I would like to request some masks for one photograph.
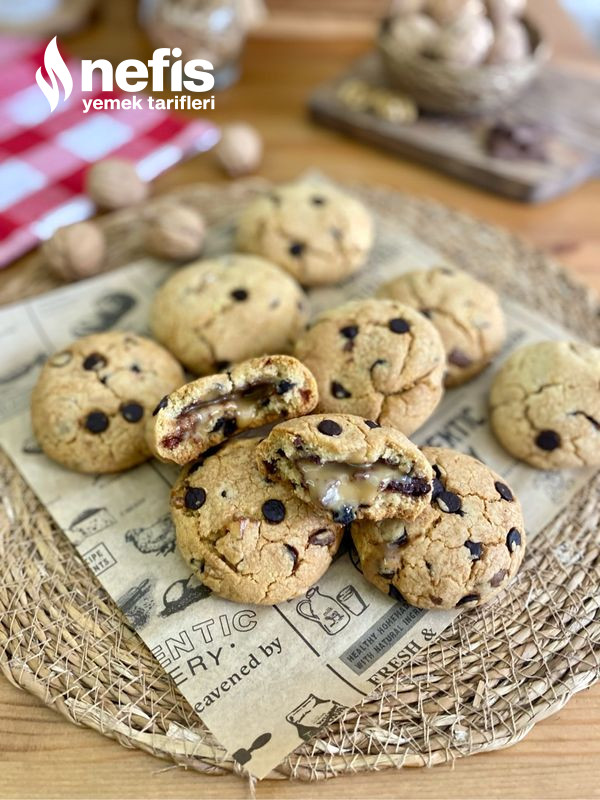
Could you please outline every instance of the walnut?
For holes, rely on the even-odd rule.
[[[495,30],[494,41],[488,54],[487,63],[500,64],[521,61],[527,59],[530,54],[530,48],[529,37],[526,29],[518,19],[508,19],[500,24],[496,25]]]
[[[199,255],[203,248],[205,237],[205,223],[203,217],[193,209],[179,204],[164,207],[149,223],[146,235],[146,245],[149,251],[158,257],[177,260],[191,259]]]
[[[468,17],[481,17],[485,16],[485,7],[482,0],[428,0],[426,5],[425,10],[440,26],[444,27],[449,26],[458,21]]]
[[[215,149],[215,154],[219,163],[226,173],[232,177],[237,177],[252,173],[257,170],[262,159],[263,147],[262,138],[255,128],[245,123],[236,123],[224,127],[219,141]]]
[[[405,16],[397,17],[391,22],[390,34],[395,44],[404,51],[419,52],[425,50],[434,43],[435,39],[440,35],[440,28],[434,20],[423,14],[413,14]]]
[[[86,176],[86,191],[93,201],[101,208],[111,210],[123,208],[142,202],[149,195],[149,185],[140,178],[133,163],[119,158],[111,158],[99,162],[90,167]]]
[[[453,64],[465,66],[472,66],[482,63],[485,59],[492,44],[494,36],[491,22],[486,17],[463,17],[455,23],[443,30],[441,35],[436,39],[428,52],[435,57]]]
[[[486,4],[489,16],[494,23],[502,23],[509,19],[522,16],[525,11],[527,0],[486,0]]]
[[[104,233],[95,223],[84,221],[57,229],[50,239],[45,242],[42,247],[42,254],[52,271],[59,277],[65,280],[77,280],[92,276],[102,271],[105,265],[106,245]]]

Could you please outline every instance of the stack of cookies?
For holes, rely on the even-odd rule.
[[[521,509],[512,489],[480,461],[452,450],[416,447],[408,438],[433,414],[446,388],[463,384],[482,371],[503,346],[505,331],[502,309],[494,291],[451,265],[404,274],[380,288],[377,297],[349,302],[310,321],[306,288],[341,282],[363,267],[375,238],[371,216],[359,201],[328,185],[305,182],[281,187],[254,200],[242,213],[237,229],[238,252],[190,264],[176,271],[156,293],[149,324],[157,342],[131,333],[110,332],[84,338],[52,356],[42,370],[32,398],[33,429],[45,453],[64,466],[83,472],[119,472],[154,456],[184,468],[172,490],[171,505],[179,549],[204,584],[223,597],[239,602],[275,604],[304,593],[328,568],[346,531],[353,537],[365,577],[385,593],[423,608],[473,607],[489,600],[515,576],[525,552],[525,534]],[[498,375],[491,396],[493,430],[509,451],[537,467],[558,467],[598,461],[600,356],[595,348],[564,343],[545,343],[513,354]],[[181,365],[198,378],[187,382]]]

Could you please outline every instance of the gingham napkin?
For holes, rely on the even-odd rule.
[[[73,78],[73,90],[67,101],[58,104],[54,112],[36,82],[36,72],[39,66],[43,69],[45,42],[0,36],[0,269],[48,237],[56,228],[88,217],[95,212],[93,204],[82,192],[83,176],[91,163],[109,156],[121,156],[135,162],[141,176],[149,180],[184,158],[212,147],[218,138],[218,128],[206,120],[192,121],[188,118],[157,110],[91,110],[84,115],[80,89],[80,62],[70,58],[65,59]],[[99,87],[84,97],[111,97],[128,96],[117,92],[102,92]]]

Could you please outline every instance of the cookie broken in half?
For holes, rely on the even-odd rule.
[[[431,498],[433,475],[432,468],[419,449],[399,431],[353,415],[312,415],[278,424],[256,450],[260,469],[272,479],[289,483],[300,498],[311,505],[328,510],[336,523],[347,524],[357,519],[379,520],[390,517],[416,518],[428,505]]]
[[[319,397],[315,379],[307,368],[291,356],[271,355],[252,359],[239,363],[226,372],[200,378],[185,385],[161,400],[154,412],[149,429],[150,445],[157,458],[182,465],[192,461],[209,448],[244,430],[253,429],[281,420],[309,413],[316,405]]]

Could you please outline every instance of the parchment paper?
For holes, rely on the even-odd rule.
[[[232,756],[261,779],[291,751],[368,694],[379,681],[395,672],[451,622],[457,612],[424,612],[389,599],[365,582],[349,552],[339,556],[324,577],[302,597],[272,608],[243,606],[219,599],[197,581],[177,552],[168,507],[169,488],[177,472],[172,468],[153,461],[120,475],[92,477],[72,473],[46,459],[31,434],[28,409],[30,392],[45,357],[74,338],[113,327],[147,333],[147,309],[155,288],[171,273],[168,266],[148,259],[115,272],[0,310],[0,442],[48,510],[194,709]],[[551,520],[586,482],[592,470],[543,474],[515,461],[496,444],[486,422],[486,404],[493,368],[465,386],[448,392],[436,414],[414,437],[417,443],[446,446],[474,454],[506,478],[517,489],[524,508],[531,548],[535,546],[534,535]],[[319,289],[311,294],[315,312],[353,297],[369,296],[379,283],[407,269],[435,266],[443,261],[439,254],[418,241],[396,221],[382,216],[377,219],[377,243],[368,266],[354,279],[340,288]],[[509,333],[503,357],[515,347],[533,340],[573,338],[558,326],[510,300],[505,302]],[[228,225],[212,231],[208,252],[224,251],[228,245]]]

